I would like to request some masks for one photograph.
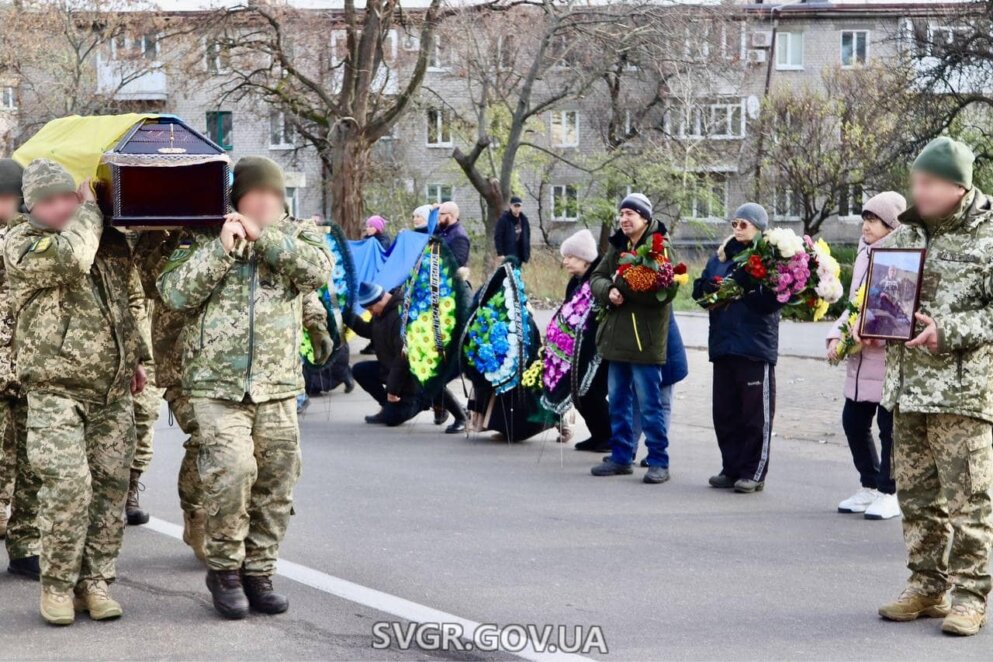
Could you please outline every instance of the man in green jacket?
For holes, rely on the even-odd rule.
[[[50,624],[71,625],[75,610],[88,611],[94,621],[119,617],[123,609],[108,594],[123,536],[123,511],[135,442],[131,395],[142,390],[146,378],[140,362],[151,358],[136,327],[134,303],[141,300],[140,285],[131,264],[130,248],[122,232],[105,226],[87,181],[76,190],[72,177],[53,161],[35,160],[25,169],[23,181],[24,203],[30,214],[14,219],[3,250],[12,303],[17,313],[15,341],[18,378],[27,397],[27,456],[40,481],[38,523],[41,534],[41,614]]]
[[[622,253],[633,250],[646,243],[667,242],[665,225],[652,219],[652,204],[643,194],[633,192],[620,203],[619,229],[611,238],[607,252],[591,276],[590,285],[594,296],[607,312],[597,331],[597,349],[602,358],[609,361],[608,388],[612,435],[611,442],[612,454],[591,470],[594,476],[631,474],[637,443],[633,426],[634,401],[637,397],[643,431],[646,437],[648,470],[643,479],[645,483],[657,484],[669,480],[669,465],[662,385],[662,368],[666,362],[670,304],[658,301],[655,292],[634,292],[618,274]]]
[[[216,610],[226,618],[245,618],[250,607],[265,613],[281,613],[289,607],[287,598],[273,591],[271,579],[292,509],[292,490],[300,473],[299,431],[294,397],[304,389],[299,352],[303,297],[329,281],[334,261],[317,226],[285,215],[283,173],[273,161],[259,157],[244,157],[235,167],[231,198],[237,212],[230,214],[219,233],[198,233],[191,245],[177,248],[158,280],[158,289],[166,306],[189,313],[184,331],[183,386],[189,393],[200,431],[201,450],[198,464],[207,514],[206,533],[207,581]]]
[[[913,206],[900,216],[902,226],[885,240],[886,248],[925,248],[926,255],[916,337],[909,342],[889,344],[883,406],[894,412],[893,463],[911,574],[907,587],[897,600],[880,608],[881,617],[904,622],[921,616],[944,617],[942,631],[959,635],[975,635],[986,622],[986,600],[992,584],[988,568],[992,538],[990,489],[993,484],[993,221],[993,203],[972,184],[973,154],[965,144],[941,137],[926,146],[913,165],[911,179]]]

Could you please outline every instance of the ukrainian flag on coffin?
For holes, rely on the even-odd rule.
[[[446,245],[439,239],[432,237],[424,249],[404,287],[404,297],[402,313],[404,344],[411,372],[427,393],[432,394],[440,390],[448,380],[457,357],[457,348],[467,306],[465,285],[457,274],[458,266]]]

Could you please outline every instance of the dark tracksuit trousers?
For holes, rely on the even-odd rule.
[[[583,418],[590,433],[590,438],[608,443],[612,436],[608,396],[608,382],[609,362],[603,361],[587,393],[575,402],[576,409]]]
[[[713,382],[713,419],[723,464],[722,473],[729,478],[764,481],[768,470],[771,435],[775,408],[775,366],[765,362],[741,357],[727,356],[713,360],[714,377]]]
[[[861,486],[876,489],[885,494],[896,494],[896,485],[891,473],[891,461],[893,426],[893,414],[877,403],[873,402],[858,402],[846,398],[843,410],[842,419],[843,425],[855,465],[860,475]],[[875,417],[880,435],[881,457],[877,452],[871,429]]]

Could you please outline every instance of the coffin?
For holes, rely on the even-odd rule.
[[[143,119],[134,125],[113,148],[102,155],[97,171],[97,199],[105,215],[113,225],[141,229],[172,228],[220,224],[229,210],[230,159],[224,150],[175,116],[158,116]]]

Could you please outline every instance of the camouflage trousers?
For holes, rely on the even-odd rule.
[[[144,473],[148,468],[151,462],[153,454],[153,445],[154,427],[159,417],[163,394],[163,390],[153,386],[154,373],[150,368],[148,372],[149,382],[143,391],[133,397],[136,440],[136,446],[131,469]]]
[[[926,414],[898,411],[894,416],[893,464],[899,502],[903,513],[903,529],[911,576],[908,584],[929,594],[941,593],[952,587],[954,602],[984,606],[992,584],[988,566],[993,535],[993,505],[989,492],[993,482],[993,425],[978,419],[950,414]]]
[[[16,454],[15,439],[12,430],[8,430],[8,417],[4,411],[0,423],[0,509],[6,508],[12,501],[16,470]]]
[[[180,428],[187,437],[184,443],[184,455],[181,461],[178,478],[178,491],[182,510],[186,513],[191,513],[202,509],[202,491],[199,470],[197,465],[200,448],[200,431],[190,398],[177,385],[165,388],[164,397],[168,404],[172,415]]]
[[[301,460],[295,398],[259,403],[238,403],[224,400],[193,398],[193,404],[200,427],[202,444],[199,466],[207,515],[206,548],[208,567],[215,570],[243,569],[248,575],[270,575],[274,573],[280,543],[285,535],[292,509],[292,490],[300,474]]]
[[[130,395],[105,405],[83,402],[52,393],[32,392],[28,394],[27,433],[27,453],[32,467],[40,478],[38,523],[41,541],[41,571],[43,584],[66,590],[87,579],[102,579],[111,583],[116,577],[116,562],[122,542],[124,527],[123,514],[135,441],[132,401]]]
[[[37,525],[39,479],[32,470],[27,456],[26,433],[27,401],[22,398],[0,398],[0,426],[3,430],[5,444],[9,447],[8,453],[14,469],[11,503],[11,513],[5,543],[9,558],[19,559],[40,554],[40,543]]]

